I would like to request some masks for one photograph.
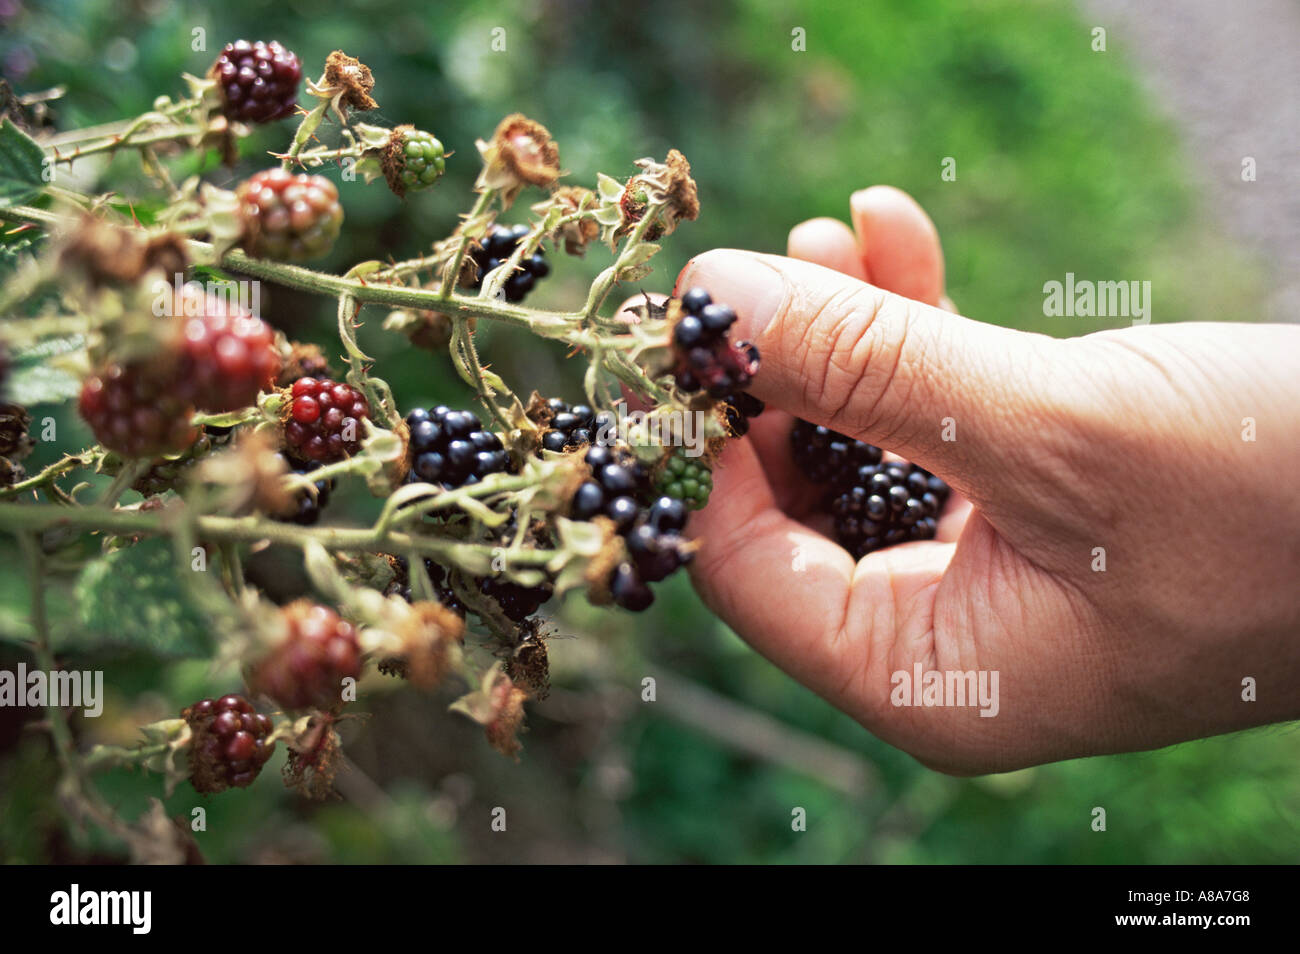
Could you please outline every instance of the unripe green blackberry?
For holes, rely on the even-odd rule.
[[[404,133],[397,159],[400,170],[398,176],[405,191],[417,191],[431,187],[445,173],[445,161],[443,144],[430,133],[420,130],[409,130]]]
[[[661,494],[683,501],[692,509],[702,509],[707,503],[713,484],[711,472],[701,457],[687,457],[679,448],[665,463],[655,477],[655,489]]]

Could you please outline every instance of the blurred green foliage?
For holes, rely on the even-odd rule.
[[[1260,311],[1260,273],[1206,221],[1172,125],[1147,104],[1115,34],[1108,53],[1092,53],[1088,28],[1066,5],[1044,2],[837,0],[799,5],[762,0],[704,4],[675,0],[598,5],[582,0],[513,0],[420,6],[405,0],[359,0],[337,9],[306,0],[234,0],[218,5],[159,0],[13,0],[1,5],[0,68],[22,92],[67,84],[56,113],[63,128],[138,114],[161,92],[181,92],[180,72],[201,73],[228,38],[278,38],[301,55],[309,75],[339,46],[374,68],[379,123],[410,122],[435,133],[454,154],[443,184],[402,204],[380,184],[342,183],[346,236],[325,266],[415,254],[455,225],[478,167],[474,141],[518,109],[551,127],[572,182],[631,173],[631,159],[680,147],[695,166],[703,217],[672,235],[646,288],[665,291],[689,254],[721,244],[781,252],[789,227],[812,215],[846,216],[850,190],[885,181],[915,194],[940,227],[951,295],[971,317],[1066,337],[1101,328],[1104,322],[1042,317],[1043,284],[1073,271],[1079,278],[1152,280],[1155,320],[1249,319]],[[573,598],[558,611],[550,647],[557,691],[533,713],[522,764],[489,753],[476,728],[444,712],[447,701],[369,684],[363,707],[375,714],[343,728],[348,750],[359,767],[345,801],[314,807],[280,790],[273,777],[210,801],[202,848],[211,861],[637,860],[655,862],[1293,862],[1300,811],[1300,738],[1291,725],[1192,743],[1159,752],[1082,760],[986,779],[951,780],[923,769],[775,671],[704,610],[683,579],[661,586],[658,604],[642,618],[594,610]],[[871,769],[872,787],[855,796],[738,750],[721,727],[669,721],[636,696],[642,676],[673,671],[839,748]],[[92,857],[112,844],[78,842],[58,824],[49,796],[54,781],[41,737],[28,731],[0,757],[0,859],[18,862]],[[90,738],[130,739],[132,727],[235,684],[236,674],[117,655],[83,660],[106,666],[114,695],[100,724],[78,726]],[[379,331],[381,312],[368,310],[362,343],[406,405],[467,397],[448,364]],[[576,396],[576,367],[557,349],[482,327],[484,356],[520,389]],[[263,313],[294,337],[333,343],[333,304],[268,288]],[[597,249],[584,261],[565,259],[535,296],[540,305],[573,305],[607,258]],[[289,125],[258,132],[238,168],[202,167],[209,181],[226,186],[269,162],[258,150],[283,149]],[[100,787],[129,816],[160,790],[157,779],[113,772]],[[125,156],[108,168],[79,163],[77,175],[99,175],[148,208],[140,173]],[[0,585],[0,619],[11,632],[26,614],[20,580]],[[61,439],[80,448],[89,436],[67,409],[35,408],[59,421]],[[374,505],[363,493],[340,493],[335,519],[364,519]],[[509,833],[489,832],[489,810],[500,804],[510,811]],[[184,786],[166,804],[186,818],[197,800]],[[1092,807],[1107,808],[1109,831],[1090,831]],[[808,832],[790,831],[794,806],[808,810]],[[42,446],[30,463],[39,467],[62,449]],[[956,181],[939,178],[945,156],[956,160]],[[791,49],[794,29],[806,31],[806,53]],[[505,52],[491,49],[494,29],[505,28]],[[18,565],[6,541],[0,560]]]

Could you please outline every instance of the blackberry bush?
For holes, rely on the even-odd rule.
[[[41,403],[67,401],[69,372],[81,374],[78,406],[97,443],[66,451],[36,475],[0,471],[0,529],[20,534],[33,586],[75,595],[76,619],[168,664],[196,654],[239,664],[249,693],[279,707],[264,716],[241,694],[198,701],[177,718],[145,726],[142,744],[81,750],[60,709],[49,712],[68,804],[95,804],[93,817],[112,818],[87,775],[108,765],[146,766],[209,793],[253,783],[279,739],[291,751],[286,783],[314,797],[326,797],[343,740],[333,729],[354,678],[364,701],[369,661],[407,675],[411,690],[461,683],[456,710],[481,724],[489,744],[514,757],[527,703],[548,687],[547,639],[570,591],[584,590],[594,604],[645,610],[656,585],[691,561],[686,516],[707,502],[715,453],[762,409],[745,391],[759,365],[753,346],[730,340],[735,314],[697,289],[630,324],[608,304],[647,280],[656,242],[699,214],[698,192],[685,156],[638,160],[622,181],[603,175],[587,186],[562,182],[559,148],[543,125],[516,113],[454,161],[478,164],[474,195],[450,232],[431,244],[409,241],[403,259],[383,251],[331,274],[290,263],[325,255],[342,227],[340,190],[315,173],[333,165],[363,173],[343,179],[345,193],[382,176],[399,196],[430,186],[451,162],[435,136],[405,124],[391,129],[358,122],[355,113],[376,110],[376,79],[359,60],[334,50],[296,108],[302,65],[279,45],[239,42],[224,48],[205,81],[191,78],[189,98],[162,98],[112,138],[63,130],[59,156],[8,123],[0,130],[9,188],[0,212],[22,280],[5,285],[0,354],[27,373],[44,362]],[[583,361],[579,402],[521,396],[479,349],[493,321],[537,334]],[[435,330],[446,352],[427,357],[430,379],[454,376],[472,391],[478,412],[441,406],[399,413],[409,400],[380,377],[389,347],[358,343],[357,329],[382,308],[390,314],[366,333],[414,336]],[[46,202],[46,163],[137,151],[152,175],[136,183],[149,226],[95,195],[65,202],[79,178],[60,182],[60,202]],[[276,331],[289,317],[276,293],[263,320],[217,296],[237,276],[333,301],[338,341],[319,347],[289,341]],[[520,305],[552,266],[542,246],[577,255],[608,248],[613,256],[580,297],[560,311]],[[247,124],[301,115],[272,167],[225,191],[211,149],[232,164],[258,153],[245,142]],[[377,498],[367,518],[318,523],[335,486]],[[0,409],[0,441],[18,457],[27,418]],[[615,400],[625,389],[641,411],[634,436]],[[929,517],[904,504],[896,521],[921,533]],[[33,652],[54,667],[49,637],[33,625]],[[697,434],[706,456],[686,458],[680,445]],[[152,285],[161,273],[176,281],[162,294]],[[61,279],[57,309],[44,292]]]

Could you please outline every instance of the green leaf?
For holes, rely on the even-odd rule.
[[[78,376],[65,368],[57,366],[54,362],[63,356],[77,351],[84,347],[84,341],[79,335],[47,339],[14,355],[7,392],[11,401],[28,407],[43,403],[59,403],[78,396],[82,382]]]
[[[0,208],[23,203],[44,189],[43,168],[44,152],[38,143],[6,118],[0,125]]]
[[[80,646],[117,645],[145,651],[166,658],[201,657],[211,655],[211,644],[206,624],[183,586],[179,573],[195,572],[188,566],[178,566],[176,554],[166,540],[153,539],[110,553],[86,566],[76,584],[77,613],[85,630],[69,641]]]

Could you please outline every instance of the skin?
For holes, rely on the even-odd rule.
[[[1193,323],[1130,327],[1066,340],[1019,332],[959,317],[944,297],[943,260],[936,229],[917,203],[896,189],[876,186],[851,196],[851,228],[833,218],[807,221],[790,232],[788,257],[715,249],[687,263],[677,288],[703,287],[740,314],[731,337],[757,343],[763,366],[751,389],[770,409],[721,458],[709,507],[692,517],[691,532],[703,541],[691,573],[705,601],[762,655],[881,737],[934,769],[954,774],[1000,772],[1053,760],[1141,749],[1300,717],[1300,419],[1294,397],[1300,370],[1300,326]],[[955,488],[935,540],[894,546],[855,562],[808,507],[816,492],[794,471],[787,444],[793,415],[884,447],[939,474]],[[919,662],[924,670],[997,670],[1001,711],[990,719],[972,708],[891,705],[891,674]],[[1244,678],[1257,679],[1257,702],[1242,701]],[[1246,417],[1255,420],[1256,441],[1242,440]],[[1105,571],[1094,570],[1096,547],[1105,549]],[[952,419],[956,440],[943,440],[944,419]]]

